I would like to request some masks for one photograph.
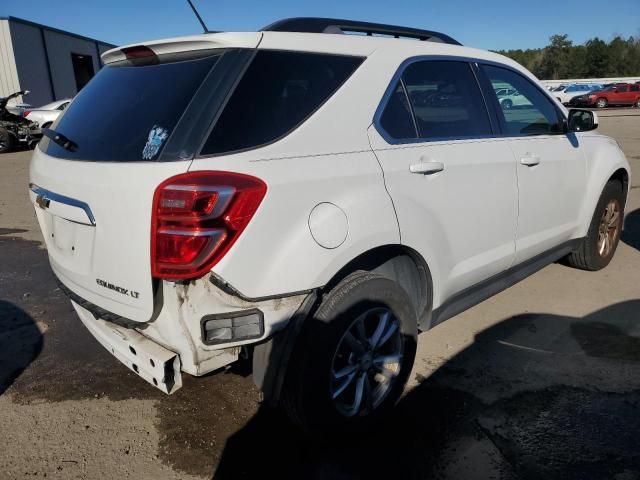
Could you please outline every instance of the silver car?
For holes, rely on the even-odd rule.
[[[51,125],[66,108],[72,100],[70,99],[63,99],[47,104],[36,109],[28,110],[24,111],[24,116],[29,120],[38,123],[41,128],[49,128]]]

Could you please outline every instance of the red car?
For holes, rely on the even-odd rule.
[[[572,106],[595,106],[599,108],[603,108],[609,105],[634,105],[640,108],[640,84],[617,84],[600,90],[593,91],[589,93],[572,98],[569,103]]]

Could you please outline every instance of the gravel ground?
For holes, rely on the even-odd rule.
[[[120,479],[295,478],[423,478],[464,479],[485,478],[640,479],[640,285],[640,188],[632,189],[625,232],[613,264],[602,272],[587,273],[554,264],[497,296],[420,336],[418,356],[409,387],[390,420],[366,438],[325,441],[307,438],[279,413],[262,407],[250,378],[239,368],[198,379],[184,377],[184,388],[169,397],[143,382],[116,361],[86,332],[53,280],[26,191],[29,151],[0,156],[0,478]],[[640,112],[630,109],[599,110],[601,131],[617,138],[632,164],[634,187],[640,187]]]

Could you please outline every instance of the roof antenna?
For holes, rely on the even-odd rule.
[[[191,0],[187,0],[187,2],[193,11],[193,12],[197,18],[203,29],[204,33],[210,33],[210,32],[207,27],[202,18],[193,4]]]

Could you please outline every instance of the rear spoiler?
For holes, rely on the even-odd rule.
[[[126,52],[138,49],[151,50],[155,55],[159,55],[192,51],[213,49],[234,48],[256,48],[259,44],[263,34],[259,32],[237,33],[230,33],[226,32],[212,34],[182,37],[164,40],[160,40],[133,45],[129,45],[112,49],[102,54],[101,57],[103,63],[108,64],[121,61],[128,58]]]

